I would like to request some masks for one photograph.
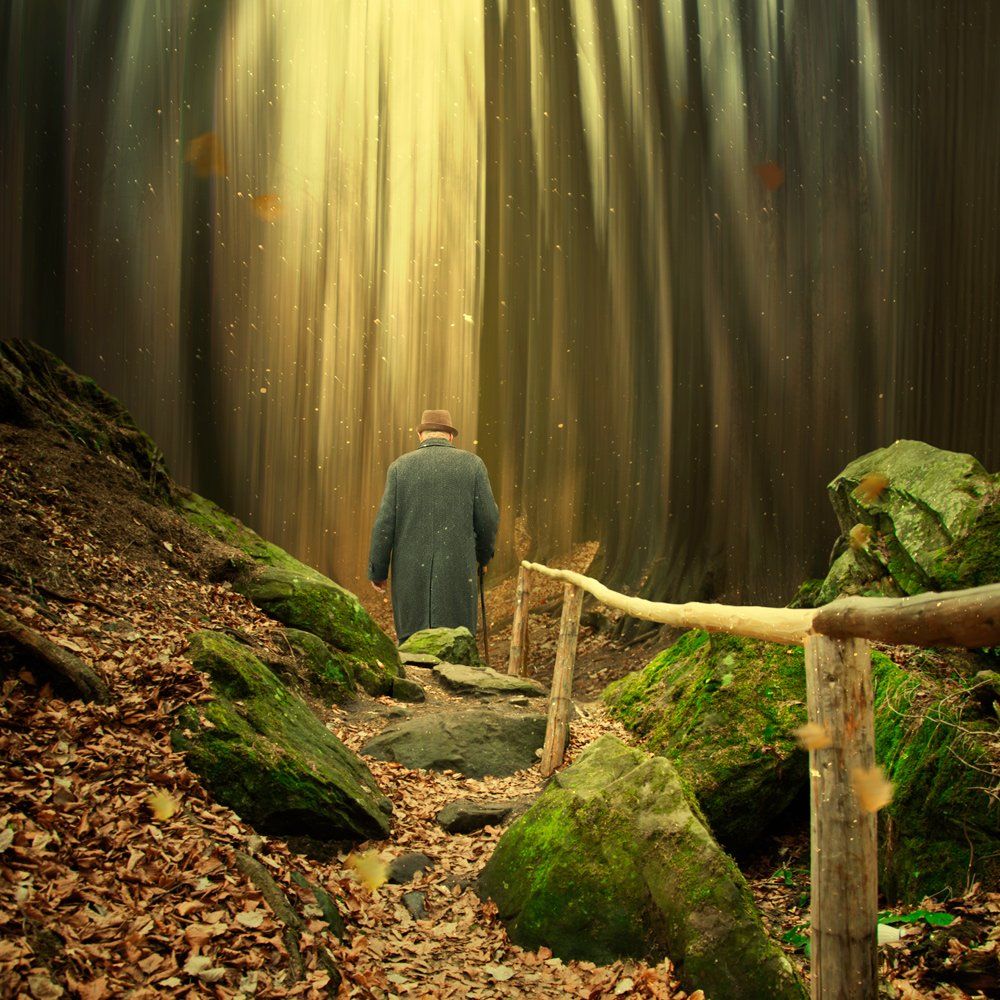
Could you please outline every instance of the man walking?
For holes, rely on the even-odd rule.
[[[477,630],[477,567],[485,567],[494,554],[499,515],[484,462],[474,454],[455,448],[452,442],[457,435],[448,410],[425,410],[418,428],[419,448],[398,458],[389,467],[384,495],[372,530],[368,577],[378,591],[384,592],[391,562],[393,612],[399,643],[418,630],[433,627],[467,627],[474,636]]]

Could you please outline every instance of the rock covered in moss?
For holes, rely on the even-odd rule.
[[[355,681],[373,696],[391,693],[393,679],[402,673],[395,645],[376,624],[354,594],[313,570],[301,571],[266,565],[234,582],[234,588],[271,616],[287,626],[314,634],[329,646],[351,656]]]
[[[445,688],[457,694],[487,698],[496,696],[513,695],[522,695],[526,697],[544,697],[547,692],[541,684],[530,679],[510,676],[489,668],[442,662],[432,668],[434,674]]]
[[[424,702],[426,699],[426,693],[423,687],[418,683],[406,677],[394,677],[392,684],[392,689],[391,694],[394,699],[414,703]]]
[[[827,487],[842,533],[842,549],[811,603],[817,606],[844,595],[903,596],[929,590],[956,589],[1000,581],[1000,477],[991,475],[970,455],[937,449],[923,442],[903,440],[855,459]]]
[[[378,759],[398,762],[408,767],[435,770],[454,770],[469,777],[480,778],[490,775],[507,776],[536,763],[536,752],[544,743],[546,720],[544,715],[504,715],[490,710],[441,712],[393,725],[367,743],[360,752]]]
[[[407,654],[420,654],[431,655],[447,663],[479,666],[481,663],[475,638],[465,626],[454,628],[432,628],[419,631],[410,636],[400,646],[400,651]]]
[[[284,681],[328,704],[335,703],[342,704],[352,699],[357,691],[354,676],[354,660],[348,655],[329,646],[315,634],[292,628],[285,628],[282,633],[294,656],[296,668],[291,676],[281,676]]]
[[[785,810],[807,793],[807,756],[795,746],[791,732],[806,721],[804,657],[801,649],[692,630],[641,670],[612,683],[603,694],[610,713],[643,738],[646,747],[669,758],[692,787],[715,835],[727,849],[740,856],[779,825]],[[970,670],[963,654],[924,650],[912,652],[903,668],[878,651],[871,652],[875,705],[876,757],[896,786],[894,801],[879,814],[880,888],[891,898],[915,900],[947,890],[962,891],[969,870],[987,885],[998,882],[997,806],[984,791],[984,772],[992,772],[987,753],[992,721],[976,715],[977,698],[970,693],[964,719],[953,689]]]
[[[995,757],[988,748],[995,743],[996,721],[977,717],[973,696],[964,704],[933,674],[899,665],[877,652],[872,659],[876,722],[876,760],[884,766],[894,786],[893,802],[879,814],[880,854],[879,888],[888,898],[912,900],[947,891],[951,895],[962,894],[968,881],[980,881],[988,891],[1000,890],[1000,804],[989,789],[997,783]]]
[[[245,646],[222,632],[203,631],[192,635],[189,654],[192,663],[210,677],[214,699],[181,710],[171,741],[216,798],[264,833],[301,834],[324,840],[358,840],[384,837],[388,834],[391,805],[380,792],[368,768],[329,731],[300,697],[292,692]]]
[[[715,1000],[804,999],[804,993],[787,958],[766,935],[748,887],[736,867],[714,841],[684,783],[670,762],[661,757],[650,757],[606,735],[590,746],[573,765],[555,776],[529,810],[503,834],[481,877],[480,891],[494,900],[513,940],[525,948],[549,947],[558,957],[608,964],[620,958],[672,959],[688,988],[700,988]]]
[[[807,756],[796,744],[791,731],[805,722],[804,656],[801,648],[694,630],[686,633],[642,669],[611,684],[602,695],[611,715],[642,737],[648,750],[668,756],[692,787],[716,837],[729,850],[741,857],[751,850],[804,794],[807,778]]]

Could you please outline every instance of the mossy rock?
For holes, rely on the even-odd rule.
[[[432,655],[447,663],[475,666],[480,666],[481,662],[475,638],[465,626],[454,628],[446,628],[442,627],[425,629],[411,635],[399,647],[403,653]]]
[[[602,695],[611,715],[642,737],[648,750],[668,756],[692,787],[717,839],[736,856],[745,856],[806,793],[807,756],[797,745],[791,732],[806,721],[803,649],[694,629],[656,656],[643,670],[629,674],[609,686]]]
[[[929,590],[952,590],[1000,581],[1000,477],[989,474],[971,455],[941,450],[922,442],[903,440],[855,459],[827,487],[843,536],[840,551],[814,601],[818,605],[844,595],[903,596]]]
[[[266,540],[210,500],[192,492],[177,490],[175,502],[178,509],[191,524],[220,541],[243,553],[256,564],[287,570],[305,576],[311,576],[324,581],[328,579],[313,568],[296,559],[280,547]]]
[[[294,655],[297,668],[293,676],[281,678],[300,690],[304,690],[326,704],[335,703],[342,704],[351,700],[355,695],[357,689],[354,676],[354,660],[348,655],[327,645],[322,639],[312,633],[292,628],[286,628],[282,632]]]
[[[889,899],[916,900],[930,894],[960,895],[969,881],[980,881],[988,891],[1000,890],[1000,805],[987,789],[996,783],[995,763],[991,761],[987,746],[995,740],[996,722],[976,717],[975,705],[961,702],[932,672],[913,669],[914,657],[905,668],[877,653],[872,656],[876,720],[876,760],[885,767],[894,787],[894,801],[879,814],[880,852],[880,889]],[[919,652],[926,660],[931,651]]]
[[[306,572],[275,566],[266,565],[234,582],[234,588],[272,617],[289,627],[313,633],[334,649],[350,655],[355,681],[372,695],[391,694],[393,678],[403,675],[396,646],[378,626],[352,593],[311,569]]]
[[[163,498],[167,495],[170,481],[163,454],[150,437],[139,429],[132,417],[120,401],[106,392],[91,378],[77,374],[53,354],[33,342],[18,339],[0,340],[0,421],[22,426],[48,427],[98,453],[112,456],[133,470],[146,486]]]
[[[740,857],[780,824],[786,810],[807,793],[807,756],[796,747],[790,732],[806,721],[803,649],[697,631],[688,632],[641,670],[612,683],[603,694],[611,715],[642,737],[646,747],[669,758],[692,787],[715,835],[726,848]],[[879,814],[881,889],[891,898],[915,900],[950,889],[958,894],[964,888],[972,851],[972,871],[986,884],[998,884],[997,806],[984,791],[990,719],[959,719],[960,702],[954,697],[955,686],[972,683],[969,656],[953,651],[909,650],[907,667],[900,667],[878,650],[871,653],[875,701],[876,757],[896,786],[894,802]]]
[[[263,833],[308,836],[318,839],[354,841],[387,836],[392,805],[380,792],[368,768],[332,734],[299,696],[292,692],[245,646],[221,632],[203,631],[192,635],[188,656],[211,680],[214,699],[183,708],[170,738],[175,749],[183,751],[189,767],[197,773],[214,796]]]
[[[628,747],[612,736],[604,736],[587,748],[576,763],[554,777],[531,808],[504,834],[480,878],[480,893],[493,899],[513,941],[526,948],[548,947],[560,958],[585,960],[604,965],[626,957],[656,962],[669,955],[688,989],[700,988],[715,1000],[758,1000],[762,997],[801,1000],[806,996],[787,958],[767,936],[744,878],[711,836],[690,793],[670,761]]]

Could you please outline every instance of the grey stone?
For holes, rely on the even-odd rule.
[[[435,861],[427,855],[421,852],[408,852],[393,859],[388,868],[387,879],[390,884],[407,884],[420,871],[426,870],[434,866]]]
[[[441,662],[440,658],[434,655],[407,651],[400,649],[400,661],[407,666],[414,666],[429,669]]]
[[[497,825],[507,818],[511,812],[514,804],[505,802],[491,803],[479,803],[465,799],[460,799],[447,805],[437,813],[436,820],[443,829],[450,833],[469,833],[477,831],[488,825]]]
[[[422,702],[426,700],[426,694],[423,687],[416,682],[404,677],[397,677],[393,679],[392,692],[392,697],[398,700],[410,702]]]
[[[413,891],[403,894],[403,904],[415,920],[427,919],[428,915],[425,906],[425,894],[420,892]]]
[[[398,762],[408,767],[435,770],[454,770],[469,777],[480,778],[490,775],[506,776],[535,764],[535,749],[540,749],[544,742],[546,719],[545,715],[511,716],[480,709],[436,713],[391,726],[366,744],[361,752],[377,759]]]
[[[477,665],[481,663],[475,638],[468,628],[463,626],[456,628],[446,628],[442,627],[425,629],[412,634],[399,646],[400,656],[410,655],[414,653],[429,654],[447,662],[471,665]]]
[[[546,693],[545,689],[537,682],[500,673],[490,668],[472,666],[442,662],[433,668],[433,672],[445,688],[459,694],[485,697],[514,694],[526,697],[543,697]]]

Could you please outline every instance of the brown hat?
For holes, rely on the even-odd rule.
[[[458,430],[452,424],[452,419],[449,410],[428,409],[423,411],[421,422],[417,428],[417,432],[438,431],[458,435]]]

